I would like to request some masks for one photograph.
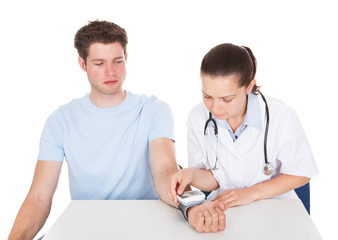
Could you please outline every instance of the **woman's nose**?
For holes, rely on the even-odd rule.
[[[221,112],[222,112],[223,107],[221,102],[216,100],[215,100],[212,107],[213,112],[217,114]]]

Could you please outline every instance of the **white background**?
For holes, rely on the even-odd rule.
[[[251,47],[258,61],[257,80],[264,94],[281,99],[296,110],[312,147],[320,172],[311,182],[311,216],[323,239],[338,239],[335,220],[337,213],[337,139],[337,100],[335,95],[338,84],[337,72],[338,66],[337,8],[333,1],[239,1],[157,1],[35,1],[1,1],[0,6],[0,135],[0,238],[6,240],[18,210],[30,187],[38,152],[39,138],[46,119],[58,106],[87,93],[89,88],[85,73],[80,70],[77,61],[77,53],[73,46],[73,39],[76,31],[90,20],[107,20],[115,22],[127,30],[129,37],[126,89],[136,93],[154,94],[171,105],[175,121],[177,160],[182,166],[187,166],[186,141],[186,117],[191,108],[201,100],[199,68],[202,57],[212,47],[220,43],[228,42]],[[66,164],[64,164],[58,188],[55,195],[51,214],[39,235],[46,233],[69,203],[70,199]]]

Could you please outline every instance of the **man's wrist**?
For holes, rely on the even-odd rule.
[[[188,208],[186,212],[187,217],[189,220],[189,214],[190,210],[194,209],[192,208],[196,206],[191,206],[191,207]],[[199,205],[195,205],[197,206]]]
[[[178,208],[181,212],[184,218],[188,221],[189,221],[189,213],[192,208],[196,206],[198,206],[204,203],[198,203],[200,204],[196,204],[187,206],[180,204],[179,203]]]
[[[202,204],[205,200],[205,194],[199,190],[194,190],[190,191],[187,191],[182,194],[177,196],[179,203],[178,209],[181,211],[185,219],[188,220],[188,211],[191,207],[196,206]]]

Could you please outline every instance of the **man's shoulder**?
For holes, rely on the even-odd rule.
[[[84,96],[79,98],[75,98],[67,103],[60,106],[60,108],[70,108],[77,107],[81,105],[86,104],[87,101],[88,103],[89,98],[89,94],[87,94]]]
[[[168,104],[164,101],[160,99],[156,96],[154,95],[148,96],[144,94],[138,94],[130,93],[129,91],[128,95],[129,94],[135,99],[139,99],[137,100],[143,103],[143,110],[148,109],[157,111],[165,109],[170,109]]]
[[[82,106],[83,106],[84,103],[87,95],[84,95],[86,96],[80,98],[76,98],[72,100],[65,104],[59,106],[49,117],[49,119],[59,119],[63,117],[66,112],[71,112],[75,113],[78,108]]]
[[[133,93],[128,91],[128,95],[132,96],[135,99],[139,99],[144,101],[145,102],[150,103],[156,101],[157,101],[160,99],[154,95],[149,96],[145,94],[143,94]]]

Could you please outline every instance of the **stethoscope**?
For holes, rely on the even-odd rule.
[[[206,121],[204,129],[204,141],[206,152],[206,157],[210,167],[210,161],[208,155],[208,149],[206,141],[207,137],[207,129],[210,123],[213,128],[216,139],[216,145],[217,143],[216,150],[216,156],[215,163],[213,167],[214,168],[209,168],[209,170],[217,170],[217,165],[219,153],[219,147],[218,140],[219,142],[218,135],[218,127],[216,121],[212,117],[212,115],[210,111],[209,114],[209,119]],[[261,92],[259,92],[265,104],[265,108],[267,117],[265,129],[264,142],[264,162],[265,162],[263,170],[264,174],[268,176],[272,174],[273,170],[273,165],[268,161],[267,152],[267,141],[269,125],[269,111],[267,102],[264,96]]]

